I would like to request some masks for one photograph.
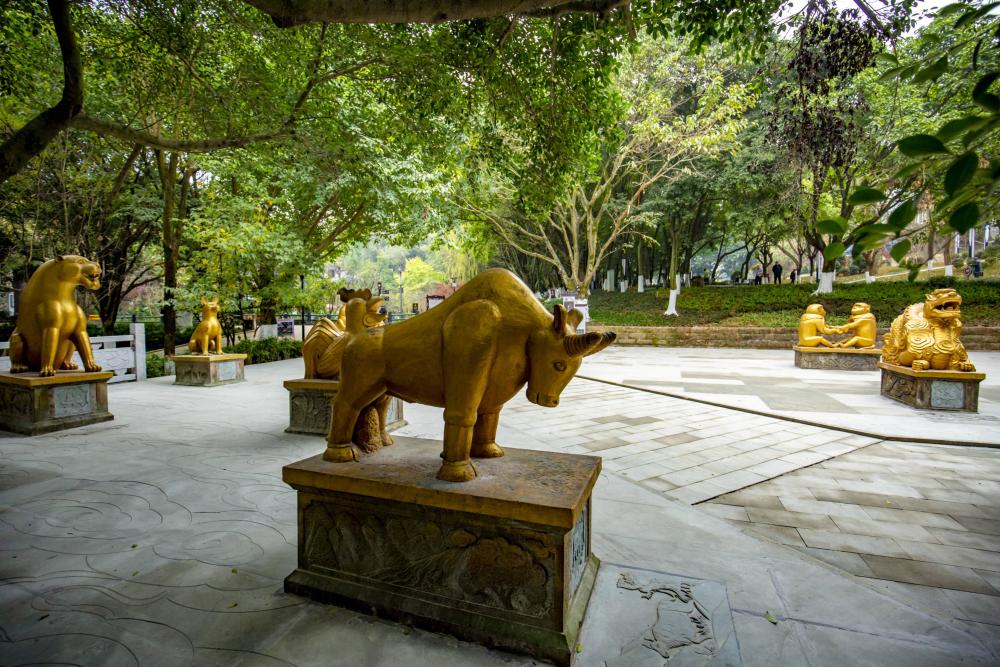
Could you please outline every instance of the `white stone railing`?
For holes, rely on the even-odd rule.
[[[116,375],[107,382],[111,383],[142,380],[146,379],[146,356],[144,323],[131,323],[129,335],[97,336],[90,338],[95,360],[106,371],[113,371]],[[10,371],[9,342],[0,342],[0,371]],[[82,368],[82,363],[78,351],[73,354],[74,363]]]

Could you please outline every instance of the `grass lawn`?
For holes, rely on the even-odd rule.
[[[694,287],[682,289],[677,305],[680,316],[667,318],[662,314],[666,307],[667,293],[662,290],[620,293],[596,291],[590,295],[590,316],[598,325],[681,326],[702,325],[735,326],[795,327],[805,307],[811,303],[822,302],[828,313],[828,321],[834,324],[845,323],[854,302],[869,302],[881,326],[887,326],[906,306],[924,300],[925,293],[951,283],[963,297],[962,320],[966,326],[1000,326],[1000,280],[954,281],[938,278],[929,282],[881,281],[872,284],[858,283],[836,283],[832,294],[815,297],[810,295],[816,285],[783,285]]]

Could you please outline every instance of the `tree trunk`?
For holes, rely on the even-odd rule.
[[[675,231],[675,227],[670,227],[670,258],[669,281],[670,289],[668,307],[664,314],[668,316],[676,316],[679,314],[676,306],[676,302],[680,287],[679,280],[679,233]]]
[[[164,355],[175,355],[176,337],[176,313],[174,302],[175,290],[177,286],[177,269],[178,247],[174,226],[174,215],[175,203],[174,199],[178,160],[178,153],[171,153],[168,159],[162,151],[157,151],[157,161],[162,187],[163,204],[162,223],[162,244],[164,267],[164,303],[161,309],[164,332]]]

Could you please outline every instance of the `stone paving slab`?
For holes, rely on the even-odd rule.
[[[1000,522],[993,518],[1000,510],[1000,488],[993,482],[1000,473],[1000,452],[993,449],[881,442],[717,499],[700,507],[711,514],[780,543],[796,546],[806,553],[857,576],[870,579],[896,593],[939,607],[959,622],[984,624],[1000,635]],[[953,487],[967,489],[955,495],[940,496]],[[794,543],[795,534],[803,541],[801,546]]]
[[[975,352],[971,356],[979,371],[986,372],[986,379],[980,384],[979,414],[917,410],[879,395],[879,372],[831,371],[795,368],[793,350],[708,349],[696,348],[655,348],[614,346],[598,355],[585,359],[578,376],[610,381],[630,386],[703,400],[718,405],[742,408],[769,415],[782,416],[822,426],[856,430],[880,439],[896,437],[939,442],[958,441],[1000,446],[1000,352]]]
[[[297,562],[294,492],[280,481],[281,466],[319,452],[316,438],[285,433],[288,400],[280,381],[302,374],[299,360],[247,367],[245,383],[210,389],[173,386],[167,378],[109,388],[116,421],[35,438],[0,436],[0,665],[30,662],[118,665],[529,665],[534,661],[285,595],[280,583]],[[984,627],[985,608],[979,598],[947,598],[969,618],[957,620],[952,611],[919,606],[892,591],[881,591],[795,550],[743,533],[737,526],[607,472],[594,490],[594,551],[603,561],[714,583],[725,589],[743,662],[748,665],[937,664],[995,664],[1000,656]],[[561,409],[522,413],[527,432],[501,422],[503,441],[536,448],[566,449],[559,437],[537,429]],[[406,436],[440,430],[440,412],[407,405],[407,417],[417,415]],[[656,417],[669,425],[676,421],[633,400],[620,404],[618,413],[630,418]],[[994,571],[972,570],[992,586]],[[582,636],[583,650],[603,640]],[[725,414],[708,421],[724,424]],[[578,383],[586,394],[592,383]],[[629,636],[644,635],[648,625]]]

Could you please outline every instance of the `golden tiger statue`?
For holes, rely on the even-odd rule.
[[[910,305],[893,322],[890,329],[884,336],[882,359],[884,363],[910,367],[914,370],[932,370],[975,371],[975,366],[970,362],[966,351],[959,339],[963,325],[960,320],[962,298],[953,288],[936,289],[927,295],[924,302]]]
[[[32,370],[38,371],[40,376],[54,376],[57,370],[76,370],[78,365],[71,363],[74,350],[78,350],[87,372],[98,372],[102,368],[95,362],[86,328],[87,318],[76,301],[75,292],[78,285],[92,291],[99,289],[101,269],[99,265],[84,257],[75,255],[61,255],[42,264],[30,278],[22,294],[15,328],[10,339],[11,371],[16,373]]]

